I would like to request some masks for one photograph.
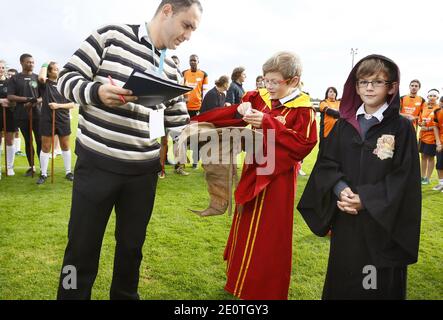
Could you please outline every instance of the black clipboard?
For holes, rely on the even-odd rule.
[[[193,90],[193,88],[180,85],[172,81],[168,80],[148,71],[142,72],[134,70],[129,78],[123,88],[132,91],[134,96],[136,96],[140,99],[135,103],[147,106],[154,106],[171,100]]]

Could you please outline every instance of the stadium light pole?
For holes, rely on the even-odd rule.
[[[358,54],[358,48],[351,48],[352,62],[352,70],[354,67],[355,56]]]

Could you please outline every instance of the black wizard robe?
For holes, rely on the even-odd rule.
[[[419,243],[421,215],[421,194],[419,158],[415,132],[410,122],[399,115],[399,96],[398,92],[388,98],[389,107],[384,113],[383,121],[371,127],[363,138],[359,122],[356,117],[357,110],[363,103],[356,91],[356,72],[361,62],[352,70],[345,86],[341,107],[341,117],[332,131],[322,153],[318,159],[299,203],[298,208],[309,227],[317,236],[324,236],[331,230],[330,252],[327,273],[323,291],[323,299],[406,299],[406,279],[407,265],[417,263]],[[339,181],[345,182],[360,197],[364,208],[355,216],[340,211],[337,206],[337,197],[333,189]],[[398,68],[391,60],[381,56],[370,56],[364,59],[378,57]]]

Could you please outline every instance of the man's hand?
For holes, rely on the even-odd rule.
[[[362,210],[363,208],[359,195],[352,192],[351,188],[347,188],[342,191],[340,195],[340,199],[337,203],[338,208],[342,211],[351,215],[358,215],[358,211]]]
[[[262,126],[264,115],[263,113],[254,109],[251,109],[251,112],[245,115],[243,119],[246,123],[250,124],[254,127],[257,128],[261,128]]]
[[[0,99],[0,106],[6,108],[10,107],[9,106],[9,102],[8,99]]]
[[[436,151],[438,152],[442,152],[443,150],[443,145],[441,144],[437,144]]]
[[[132,102],[136,102],[139,98],[135,96],[132,96],[132,91],[124,89],[116,86],[105,84],[99,87],[98,95],[100,99],[103,104],[109,107],[116,107],[126,104],[122,101],[121,96],[125,99],[126,103]]]
[[[244,102],[238,106],[237,111],[240,115],[245,116],[247,112],[247,111],[252,109],[252,104],[249,102]]]
[[[27,109],[25,110],[29,112],[31,108],[32,108],[36,105],[35,104],[31,102],[28,102],[24,104],[24,108]]]
[[[59,109],[60,105],[59,107],[59,104],[55,103],[49,103],[49,105],[50,109],[54,110]]]

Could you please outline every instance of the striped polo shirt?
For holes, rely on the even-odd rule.
[[[86,158],[95,165],[105,170],[121,174],[134,175],[159,171],[160,166],[159,159],[160,145],[156,139],[150,139],[149,120],[151,111],[160,109],[164,109],[166,130],[180,131],[182,127],[189,123],[189,117],[186,105],[182,97],[168,103],[155,106],[146,106],[134,103],[128,103],[119,107],[110,108],[102,104],[98,95],[99,85],[109,83],[108,76],[112,76],[116,85],[122,87],[128,79],[133,71],[158,71],[161,52],[154,48],[149,38],[145,24],[140,25],[108,25],[97,30],[89,37],[83,43],[64,67],[59,76],[58,89],[67,99],[80,104],[79,120],[76,144],[76,154],[83,159]],[[165,58],[162,76],[178,83],[182,82],[180,72],[171,58]]]

